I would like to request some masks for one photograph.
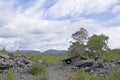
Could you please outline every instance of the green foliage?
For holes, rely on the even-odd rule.
[[[106,60],[108,62],[112,59],[119,59],[120,57],[120,49],[117,49],[113,50],[109,50],[98,52],[94,54],[90,53],[83,54],[83,56],[87,58],[88,59],[93,59],[95,57],[100,56],[101,58],[101,60]]]
[[[86,29],[82,28],[80,28],[80,30],[72,34],[72,37],[75,41],[81,43],[79,44],[84,44],[85,40],[87,40],[88,36],[88,33]]]
[[[89,75],[89,74],[82,70],[80,71],[78,71],[77,76],[77,80],[105,80],[101,78],[94,75]]]
[[[72,45],[70,45],[69,49],[68,47],[69,54],[67,55],[73,56],[80,55],[84,53],[85,53],[85,46],[84,45],[79,43],[80,42],[73,42]]]
[[[45,73],[46,71],[46,70],[45,66],[41,65],[36,63],[37,64],[35,64],[30,68],[29,68],[28,72],[31,74],[37,76],[35,75],[40,75]]]
[[[115,80],[120,80],[120,67],[116,68],[112,73],[113,73],[113,78],[114,76]]]
[[[90,75],[85,72],[82,70],[78,72],[77,75],[77,80],[90,80]]]
[[[107,43],[109,38],[109,37],[102,34],[101,35],[97,35],[95,34],[90,37],[89,36],[89,40],[88,38],[88,34],[86,29],[82,28],[80,30],[72,34],[72,38],[76,41],[74,42],[72,42],[72,43],[68,49],[69,53],[69,55],[74,56],[78,55],[82,55],[87,52],[92,53],[87,56],[91,57],[90,56],[92,57],[95,56],[93,53],[99,53],[97,52],[101,53],[100,52],[105,50],[108,49]],[[86,42],[88,40],[88,41],[85,45],[85,40]]]
[[[42,76],[42,80],[49,80],[47,76],[45,75],[47,74],[43,74]]]
[[[117,53],[112,53],[111,51],[107,51],[101,54],[102,58],[106,60],[106,61],[110,61],[112,59],[119,59],[120,58],[120,54],[116,52]]]
[[[34,76],[36,76],[40,78],[40,80],[49,80],[47,74],[46,67],[37,63],[33,65],[28,71],[28,72]],[[34,77],[31,77],[31,80],[34,80]]]
[[[88,41],[87,46],[90,52],[93,53],[94,53],[105,50],[106,48],[107,50],[107,44],[109,37],[102,34],[103,35],[97,35],[95,34],[89,38]]]
[[[84,71],[82,70],[80,71],[78,71],[77,74],[77,80],[105,80],[101,78],[94,75],[90,75]]]
[[[75,41],[76,42],[72,42],[72,43],[68,49],[70,57],[71,56],[80,55],[84,53],[85,53],[86,46],[85,45],[85,41],[87,40],[88,36],[87,30],[83,28],[80,28],[80,30],[72,34],[72,37]]]
[[[8,55],[8,53],[5,49],[4,47],[2,50],[2,54]]]
[[[14,80],[14,72],[10,69],[6,71],[8,72],[6,73],[7,75],[7,80]]]

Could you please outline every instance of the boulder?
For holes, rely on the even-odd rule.
[[[0,58],[9,59],[10,57],[8,55],[0,54]]]
[[[78,61],[73,64],[75,67],[80,67],[78,68],[85,67],[89,67],[94,66],[92,65],[96,62],[93,60],[81,60],[83,61]]]
[[[39,64],[42,64],[43,62],[40,58],[38,61]]]
[[[120,60],[119,61],[118,59],[117,64],[120,65]]]
[[[111,63],[117,62],[116,61],[115,59],[111,59],[110,62]]]
[[[9,62],[4,62],[0,63],[0,70],[3,70],[11,68],[12,66],[7,63]]]

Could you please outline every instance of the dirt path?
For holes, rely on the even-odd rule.
[[[65,71],[59,68],[60,67],[56,65],[52,65],[48,67],[47,68],[48,73],[49,77],[49,80],[68,80],[68,78]]]

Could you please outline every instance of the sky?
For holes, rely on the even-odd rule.
[[[23,50],[35,50],[44,51],[48,49],[52,49],[67,50],[70,44],[71,36],[71,34],[77,31],[82,27],[86,29],[88,31],[89,35],[90,36],[94,34],[104,34],[109,37],[109,42],[108,44],[110,48],[120,48],[120,35],[119,37],[120,31],[120,0],[0,0],[0,49],[4,48],[8,50],[15,50],[19,49]]]

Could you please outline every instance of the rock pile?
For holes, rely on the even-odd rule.
[[[32,60],[29,59],[23,56],[18,56],[14,57],[12,54],[6,55],[0,54],[0,70],[3,70],[16,67],[20,67],[23,68],[32,66],[33,64]]]
[[[33,65],[35,63],[33,61],[29,59],[24,56],[20,55],[22,56],[14,56],[11,54],[8,55],[0,54],[0,73],[1,71],[0,76],[0,80],[2,79],[2,78],[5,74],[8,69],[12,69],[14,71],[14,75],[17,76],[21,77],[20,78],[20,80],[29,80],[29,79],[31,75],[28,73],[27,74],[27,69]]]
[[[69,64],[70,65],[66,65],[62,66],[64,67],[64,70],[69,71],[75,71],[81,69],[83,69],[86,73],[87,71],[90,75],[105,76],[111,74],[112,70],[116,67],[120,66],[120,60],[118,59],[119,60],[115,59],[111,59],[110,62],[105,61],[101,62],[98,60],[92,59],[94,60],[89,59],[87,60],[83,60],[79,61],[79,60],[74,62],[73,61],[71,65]]]

